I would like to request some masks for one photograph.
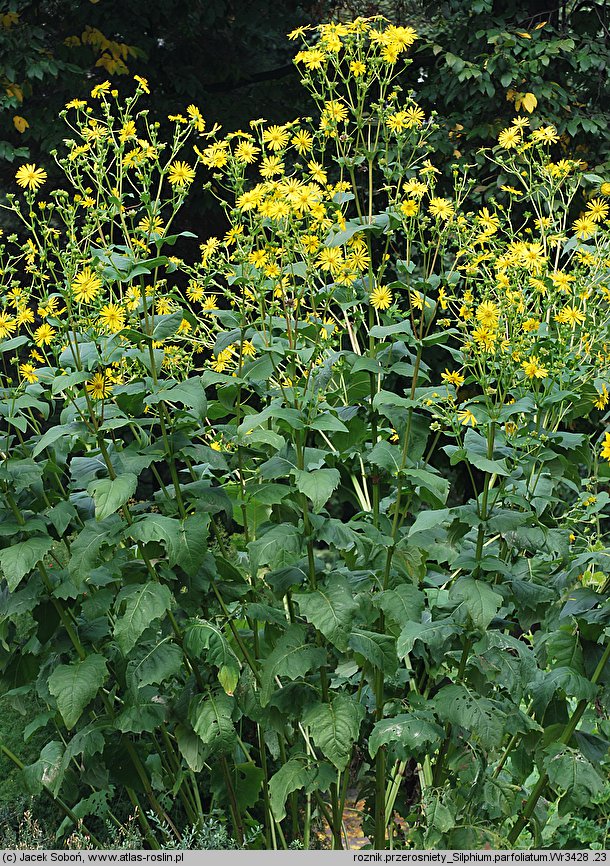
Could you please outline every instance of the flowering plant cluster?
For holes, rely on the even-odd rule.
[[[80,818],[94,840],[99,813],[120,825],[116,802],[126,793],[149,845],[159,847],[158,825],[178,840],[216,809],[226,809],[236,841],[265,847],[310,846],[317,821],[342,848],[344,803],[353,784],[363,792],[363,829],[375,847],[544,846],[568,814],[607,797],[608,528],[610,433],[602,431],[610,396],[610,184],[573,160],[552,158],[556,130],[517,116],[486,154],[499,168],[500,186],[484,207],[469,204],[475,180],[455,169],[452,188],[445,187],[429,143],[433,123],[395,81],[417,33],[376,18],[293,31],[303,45],[294,58],[317,107],[316,116],[222,135],[194,104],[175,117],[172,142],[161,141],[145,107],[146,79],[123,101],[107,81],[65,107],[70,135],[58,160],[69,188],[46,193],[46,171],[30,163],[19,168],[8,205],[23,227],[0,247],[3,450],[0,471],[0,564],[4,578],[0,667],[9,696],[33,695],[42,710],[28,728],[49,734],[39,760],[25,769],[31,789],[50,793],[66,811],[65,832]],[[224,210],[225,228],[195,247],[195,234],[175,229],[191,186],[207,183]]]

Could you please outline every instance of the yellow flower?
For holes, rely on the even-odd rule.
[[[47,180],[47,174],[45,170],[41,168],[37,168],[34,164],[25,164],[18,169],[15,176],[18,185],[25,189],[31,189],[35,191]]]
[[[196,105],[192,104],[187,107],[187,112],[191,119],[194,125],[198,132],[203,132],[205,129],[205,123],[200,110]]]
[[[382,286],[378,286],[370,293],[370,304],[377,310],[384,310],[388,309],[392,302],[392,292],[388,287]]]
[[[474,414],[468,409],[458,411],[457,416],[458,419],[463,426],[467,426],[469,425],[473,427],[477,426],[477,420]]]
[[[270,156],[264,158],[261,163],[260,171],[261,177],[269,178],[282,173],[284,170],[284,164],[279,156]]]
[[[99,97],[109,91],[111,87],[110,81],[104,81],[93,88],[91,92],[91,97],[95,99]]]
[[[316,265],[323,271],[330,272],[334,274],[339,271],[343,263],[343,253],[340,247],[327,247],[322,249],[316,262]]]
[[[572,228],[575,233],[577,238],[582,239],[587,239],[595,234],[597,230],[596,220],[595,220],[590,213],[574,221]]]
[[[251,164],[255,160],[256,156],[261,150],[250,141],[242,141],[235,147],[235,158],[240,162],[247,164]]]
[[[270,150],[275,151],[281,150],[286,147],[288,141],[289,135],[284,126],[274,125],[263,131],[262,138],[263,143],[267,144]]]
[[[344,122],[347,117],[348,113],[346,106],[341,102],[337,100],[326,101],[324,108],[323,115],[331,121],[335,123]]]
[[[366,67],[363,62],[358,60],[350,61],[349,68],[350,71],[355,78],[362,76],[366,71]]]
[[[599,199],[594,198],[587,204],[587,217],[597,223],[607,218],[609,211],[609,207],[607,203]]]
[[[515,127],[510,127],[501,131],[498,138],[499,145],[505,149],[509,149],[516,148],[521,142],[521,132],[519,128]]]
[[[584,323],[586,317],[584,313],[574,306],[569,306],[564,308],[554,317],[557,322],[561,324],[570,324],[573,330],[576,326],[575,325]]]
[[[185,162],[181,161],[174,161],[170,167],[168,175],[168,180],[171,185],[180,188],[189,185],[195,178],[195,170]]]
[[[218,354],[212,363],[212,368],[215,372],[222,373],[228,366],[231,360],[233,354],[233,350],[232,346],[230,346],[218,353]]]
[[[112,391],[112,387],[110,382],[104,372],[97,371],[85,385],[87,391],[92,398],[96,400],[100,399],[104,399],[110,395]]]
[[[312,70],[320,68],[326,59],[326,55],[318,49],[309,49],[311,50],[298,52],[295,58],[295,62],[302,62],[308,70]]]
[[[143,217],[139,222],[137,226],[138,230],[146,234],[154,233],[156,234],[160,234],[163,228],[163,221],[161,217],[157,215],[151,217],[147,216]]]
[[[402,214],[407,217],[412,217],[418,212],[419,206],[418,202],[414,199],[407,199],[400,204],[399,208]]]
[[[65,108],[68,109],[72,108],[79,109],[85,107],[87,104],[85,100],[74,99],[66,103]]]
[[[421,126],[425,119],[424,111],[418,106],[411,106],[405,110],[407,128],[416,128]]]
[[[456,387],[461,387],[464,383],[465,377],[456,371],[449,371],[446,367],[444,373],[441,374],[441,378],[444,383],[453,385]]]
[[[122,144],[128,140],[136,137],[136,128],[134,120],[130,120],[125,123],[120,131],[119,135],[119,139]]]
[[[538,379],[542,379],[548,376],[548,369],[540,363],[537,356],[533,355],[530,360],[524,361],[521,363],[526,376],[531,379],[537,378]]]
[[[143,91],[145,93],[149,95],[150,91],[147,79],[138,75],[134,75],[134,79],[138,84]]]
[[[37,346],[41,347],[44,345],[49,345],[52,341],[56,334],[55,329],[45,322],[38,328],[34,332],[34,340]]]
[[[540,321],[533,318],[529,318],[523,322],[522,326],[522,330],[526,333],[537,331],[540,325]]]
[[[431,198],[429,205],[429,211],[431,215],[444,220],[448,220],[454,212],[453,204],[446,198]]]
[[[491,301],[483,301],[476,310],[476,317],[483,327],[491,329],[497,328],[499,317],[499,310],[496,304]]]
[[[0,340],[8,336],[13,333],[16,328],[16,322],[14,318],[10,317],[5,314],[0,314]]]
[[[597,409],[603,410],[606,406],[610,400],[610,394],[605,384],[603,384],[601,392],[598,392],[598,398],[594,404]]]
[[[25,379],[28,383],[32,384],[38,381],[38,377],[35,373],[35,368],[33,364],[26,362],[19,365],[19,371],[23,379]]]
[[[83,271],[74,278],[71,284],[71,288],[75,299],[78,303],[90,303],[97,295],[102,287],[102,283],[99,277],[91,271],[90,267],[85,267]]]
[[[125,327],[125,312],[118,304],[110,303],[104,306],[100,311],[98,322],[103,329],[112,333],[116,333]]]
[[[327,175],[322,165],[313,160],[308,162],[307,166],[311,175],[312,179],[318,183],[323,184],[327,183]]]
[[[217,295],[208,295],[202,303],[202,311],[214,311],[219,309],[217,302]]]
[[[311,134],[305,130],[299,130],[292,136],[291,143],[300,155],[302,155],[311,150],[313,142],[313,138]]]
[[[606,432],[603,444],[602,443],[601,457],[609,461],[610,461],[610,433]]]

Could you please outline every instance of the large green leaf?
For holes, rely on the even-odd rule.
[[[0,565],[10,591],[14,591],[25,575],[31,571],[43,558],[49,551],[53,545],[51,537],[34,537],[21,542],[15,543],[0,552]]]
[[[196,660],[213,665],[218,668],[218,680],[227,694],[232,694],[238,681],[240,669],[239,661],[221,630],[215,624],[201,620],[190,622],[184,633],[184,646],[189,655]]]
[[[349,696],[339,694],[329,703],[318,704],[307,709],[303,717],[303,724],[309,727],[311,736],[315,744],[326,758],[338,769],[344,771],[349,761],[353,744],[358,736],[361,723],[365,715],[364,705]]]
[[[116,727],[122,732],[135,734],[152,733],[162,726],[167,716],[169,708],[166,699],[160,696],[158,688],[153,686],[145,686],[135,693],[129,695],[115,721]]]
[[[146,628],[155,620],[161,617],[170,608],[172,601],[172,594],[167,586],[153,582],[149,582],[136,588],[128,587],[129,594],[119,595],[117,600],[119,604],[126,597],[125,610],[115,621],[114,636],[122,651],[126,654],[132,649]]]
[[[333,468],[323,468],[310,471],[306,471],[295,469],[293,472],[298,490],[306,496],[311,502],[315,513],[319,512],[324,506],[340,482],[340,474],[338,470]]]
[[[358,606],[353,597],[352,592],[346,579],[343,575],[330,575],[325,586],[306,593],[295,593],[293,597],[298,604],[301,614],[311,623],[332,643],[339,649],[343,651],[347,649],[349,630]]]
[[[95,697],[107,676],[106,660],[100,654],[91,654],[84,659],[65,665],[61,665],[54,669],[48,680],[48,687],[51,694],[56,698],[59,711],[67,728],[71,729],[75,725],[88,703]]]
[[[592,798],[608,790],[608,784],[602,778],[591,763],[579,752],[560,743],[551,743],[545,750],[544,764],[551,786],[558,792],[565,792],[570,803],[577,807],[590,806]]]
[[[97,480],[88,485],[87,490],[94,499],[97,519],[102,520],[114,513],[134,495],[138,481],[137,476],[131,473],[124,473],[113,479],[107,478]]]
[[[127,681],[133,690],[147,685],[158,684],[178,673],[182,665],[183,657],[181,649],[167,638],[165,638],[152,646],[145,649],[138,659],[131,660],[127,667]]]
[[[71,557],[68,563],[68,570],[72,578],[80,582],[84,581],[94,567],[98,565],[98,559],[103,546],[112,544],[119,532],[123,528],[123,524],[118,515],[114,514],[102,521],[88,521],[80,533],[72,543],[71,548]]]
[[[53,790],[61,781],[63,776],[62,767],[65,748],[63,743],[53,740],[44,746],[37,761],[23,768],[24,777],[28,790],[33,794],[41,793],[43,786]]]
[[[471,692],[464,686],[453,684],[442,687],[434,698],[433,703],[435,711],[441,720],[466,729],[487,748],[493,748],[499,746],[504,734],[504,713],[500,711],[496,704]]]
[[[434,720],[431,714],[426,715],[416,712],[406,714],[400,714],[392,718],[383,719],[376,723],[369,737],[369,749],[371,756],[375,757],[378,750],[382,745],[394,744],[398,746],[397,756],[403,759],[410,755],[420,753],[424,748],[429,749],[439,743],[444,731]]]
[[[293,680],[304,675],[313,668],[319,667],[324,663],[326,655],[324,650],[307,642],[305,629],[297,625],[292,625],[263,663],[261,678],[260,702],[263,707],[268,704],[272,694],[277,687],[275,677],[284,677]]]
[[[453,613],[453,618],[458,622],[464,624],[472,623],[475,628],[485,630],[499,609],[503,601],[502,596],[494,591],[483,581],[467,577],[457,579],[449,592],[449,600],[457,605]]]
[[[447,618],[442,620],[422,622],[407,622],[403,627],[397,641],[397,653],[399,658],[403,658],[411,652],[417,639],[426,644],[432,649],[439,649],[446,646],[448,639],[458,632],[458,625],[451,619]]]
[[[234,698],[223,692],[217,692],[196,698],[189,712],[190,720],[196,733],[207,748],[206,754],[224,754],[231,750],[236,740],[236,732],[232,717],[234,705]]]
[[[374,604],[381,608],[387,618],[401,628],[405,626],[408,621],[419,622],[425,605],[425,595],[415,584],[401,584],[394,589],[383,591],[374,596]]]
[[[146,543],[153,541],[163,543],[168,553],[170,560],[175,561],[180,554],[180,521],[175,518],[171,518],[155,513],[145,515],[132,524],[128,529],[126,534],[134,540]]]
[[[206,752],[205,747],[200,738],[194,731],[190,725],[178,724],[175,729],[175,735],[179,750],[186,762],[189,768],[195,772],[200,772],[203,768],[205,761],[205,756]]]
[[[273,527],[261,537],[255,541],[249,543],[248,547],[252,572],[255,575],[261,567],[268,566],[271,571],[294,564],[301,557],[302,539],[301,534],[296,527],[290,524],[281,524]]]
[[[395,674],[398,663],[396,648],[396,641],[393,636],[361,629],[354,629],[349,637],[349,646],[358,654],[363,657],[365,662],[381,670],[388,676]]]
[[[207,542],[210,517],[207,513],[196,513],[181,521],[176,551],[172,549],[169,559],[170,566],[179,565],[191,578],[197,573],[203,561],[207,551]]]
[[[326,791],[336,779],[336,769],[326,762],[313,767],[307,765],[308,759],[303,755],[291,757],[269,780],[269,794],[271,808],[276,821],[282,821],[286,814],[285,803],[290,793],[304,788],[306,793],[314,791]]]

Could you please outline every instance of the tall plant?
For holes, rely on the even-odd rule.
[[[556,130],[517,117],[489,152],[507,181],[485,208],[468,209],[472,180],[455,170],[453,196],[437,195],[429,124],[416,102],[392,83],[417,34],[377,18],[291,33],[305,42],[295,57],[320,116],[275,126],[253,119],[249,130],[220,137],[194,105],[175,117],[175,138],[166,145],[140,103],[149,88],[144,78],[124,103],[107,83],[67,107],[71,136],[61,163],[71,189],[39,200],[46,172],[28,163],[16,173],[25,195],[9,201],[25,230],[3,247],[4,297],[0,325],[4,431],[0,565],[4,574],[2,670],[13,699],[32,692],[44,707],[25,733],[44,727],[50,735],[38,761],[24,770],[32,787],[60,799],[69,823],[103,814],[120,825],[117,796],[125,791],[150,846],[160,845],[159,825],[179,839],[219,807],[228,811],[236,842],[284,848],[295,838],[308,847],[313,819],[327,823],[335,848],[344,846],[343,815],[350,781],[365,792],[364,828],[374,844],[456,848],[539,844],[547,800],[566,812],[606,793],[607,783],[594,764],[607,750],[605,709],[607,586],[604,527],[610,434],[600,444],[595,423],[608,404],[608,186],[592,175],[597,194],[575,222],[570,207],[582,179],[577,162],[551,160]],[[180,207],[201,170],[225,209],[230,230],[202,243],[197,261],[187,260],[192,233],[172,233]]]

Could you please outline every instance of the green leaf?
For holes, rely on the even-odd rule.
[[[112,544],[119,532],[123,527],[123,523],[115,513],[103,521],[88,521],[80,533],[72,543],[71,548],[71,557],[68,563],[68,570],[72,578],[82,582],[87,578],[90,572],[98,563],[98,558],[103,545]]]
[[[63,757],[65,749],[63,743],[56,741],[51,741],[44,746],[37,761],[23,768],[24,777],[28,790],[33,794],[39,794],[45,787],[51,789],[61,782]]]
[[[26,574],[27,574],[40,562],[53,546],[53,540],[49,537],[34,537],[22,542],[15,543],[0,552],[0,565],[10,591],[13,592]]]
[[[458,627],[452,619],[447,619],[423,622],[407,622],[403,627],[397,641],[397,654],[399,658],[404,658],[411,652],[417,639],[434,649],[438,649],[446,645],[449,638],[458,632]]]
[[[155,317],[155,325],[152,336],[153,342],[162,341],[176,333],[182,322],[184,313],[180,310],[170,314]]]
[[[50,428],[41,436],[38,442],[32,450],[32,457],[37,457],[43,450],[51,445],[56,441],[77,432],[79,428],[77,424],[67,424],[63,425],[56,425]],[[84,376],[87,377],[85,372]]]
[[[435,746],[439,743],[443,734],[443,730],[433,719],[416,712],[406,714],[400,714],[392,718],[383,719],[375,724],[369,737],[369,749],[371,756],[375,757],[378,750],[382,745],[394,744],[400,747],[397,756],[402,759],[421,753],[424,749],[432,751]]]
[[[276,821],[282,821],[286,814],[285,803],[290,793],[304,788],[306,793],[314,791],[326,791],[336,779],[336,769],[327,763],[323,763],[316,767],[307,766],[307,759],[305,755],[292,757],[269,779],[269,793],[271,809]]]
[[[149,648],[148,647],[139,659],[130,661],[127,667],[126,678],[132,689],[142,688],[147,685],[158,684],[175,675],[180,671],[183,659],[182,653],[179,647],[166,638]]]
[[[291,625],[270,654],[263,663],[261,678],[260,702],[263,707],[267,705],[276,687],[275,677],[284,677],[293,680],[304,675],[313,668],[319,667],[324,663],[326,655],[323,649],[307,643],[305,629],[297,625]]]
[[[471,578],[459,578],[453,585],[449,593],[449,601],[458,605],[453,612],[453,618],[458,622],[464,624],[471,622],[474,627],[481,630],[485,630],[499,609],[503,601],[502,596],[491,589],[487,584],[482,581]]]
[[[307,709],[301,723],[309,727],[311,736],[315,744],[326,758],[339,770],[344,771],[347,766],[351,755],[352,747],[358,736],[361,723],[365,715],[365,708],[361,703],[345,695],[339,695],[335,696],[331,703],[318,704]]]
[[[499,710],[498,706],[490,700],[475,695],[463,686],[455,684],[442,687],[432,700],[435,711],[441,720],[466,729],[475,737],[479,739],[484,747],[491,748],[498,747],[502,741],[504,734],[504,724],[505,714]]]
[[[190,719],[194,730],[204,745],[208,747],[206,751],[207,755],[216,754],[225,754],[231,750],[236,740],[236,732],[232,717],[234,705],[234,698],[223,692],[216,692],[196,699],[189,713]]]
[[[174,731],[179,750],[190,769],[197,773],[203,769],[206,751],[204,746],[200,739],[191,727],[184,724],[178,724]]]
[[[544,766],[549,778],[550,785],[558,792],[567,792],[571,804],[577,807],[590,806],[592,799],[606,791],[608,786],[596,771],[593,765],[579,752],[559,743],[552,743],[545,749]]]
[[[71,729],[75,725],[88,703],[95,697],[107,676],[106,660],[100,654],[92,654],[83,659],[67,665],[61,665],[54,669],[48,680],[48,688],[52,695],[56,698],[59,711],[67,728]]]
[[[279,524],[272,528],[257,540],[248,544],[252,573],[257,574],[259,569],[266,565],[272,570],[292,565],[300,559],[302,541],[301,534],[296,527],[290,524]]]
[[[429,531],[431,529],[436,528],[440,525],[448,521],[451,515],[451,510],[446,508],[432,510],[420,511],[415,521],[409,529],[408,535],[409,537],[419,532]]]
[[[197,513],[187,517],[180,525],[177,549],[172,551],[169,560],[170,566],[179,565],[189,577],[194,577],[198,571],[207,553],[208,528],[210,523],[210,516],[206,513]]]
[[[393,475],[397,475],[401,468],[402,464],[402,458],[401,449],[397,446],[385,441],[379,441],[373,448],[368,456],[368,461],[374,465],[387,471]]]
[[[353,597],[352,592],[346,579],[343,575],[332,575],[328,578],[326,586],[304,593],[296,593],[293,597],[298,604],[302,616],[311,623],[332,643],[343,652],[347,649],[349,629],[358,606]]]
[[[395,673],[398,663],[395,637],[355,628],[349,636],[349,646],[364,659],[364,663],[368,663],[381,670],[387,675],[391,676]]]
[[[88,485],[87,491],[92,495],[95,503],[96,520],[103,520],[115,512],[122,506],[134,495],[138,481],[137,476],[131,473],[124,473],[113,479],[107,478],[97,480]]]
[[[159,695],[159,689],[155,686],[142,687],[137,693],[131,693],[124,705],[122,710],[116,718],[115,723],[117,728],[124,733],[140,734],[145,733],[152,733],[163,725],[168,713],[167,701]]]
[[[153,541],[159,542],[165,545],[170,561],[180,555],[180,521],[175,518],[171,518],[155,513],[145,515],[136,521],[126,530],[126,534],[134,540],[146,543]]]
[[[375,606],[381,608],[388,619],[401,628],[411,621],[419,622],[425,606],[425,595],[415,584],[401,584],[393,590],[385,590],[373,597]]]
[[[127,587],[127,593],[121,592],[117,599],[117,607],[127,598],[123,615],[117,618],[114,629],[114,636],[123,653],[127,654],[134,646],[144,631],[155,620],[163,616],[170,607],[172,602],[172,593],[167,586],[153,582],[149,582],[143,585],[135,587]]]
[[[325,468],[308,472],[298,469],[294,469],[292,473],[295,478],[297,489],[306,496],[312,503],[314,512],[317,513],[322,509],[340,482],[340,472],[336,469]]]
[[[232,694],[239,678],[240,664],[238,659],[221,630],[213,623],[201,620],[192,622],[184,631],[184,647],[192,658],[214,665],[218,670],[218,678],[225,692]]]

